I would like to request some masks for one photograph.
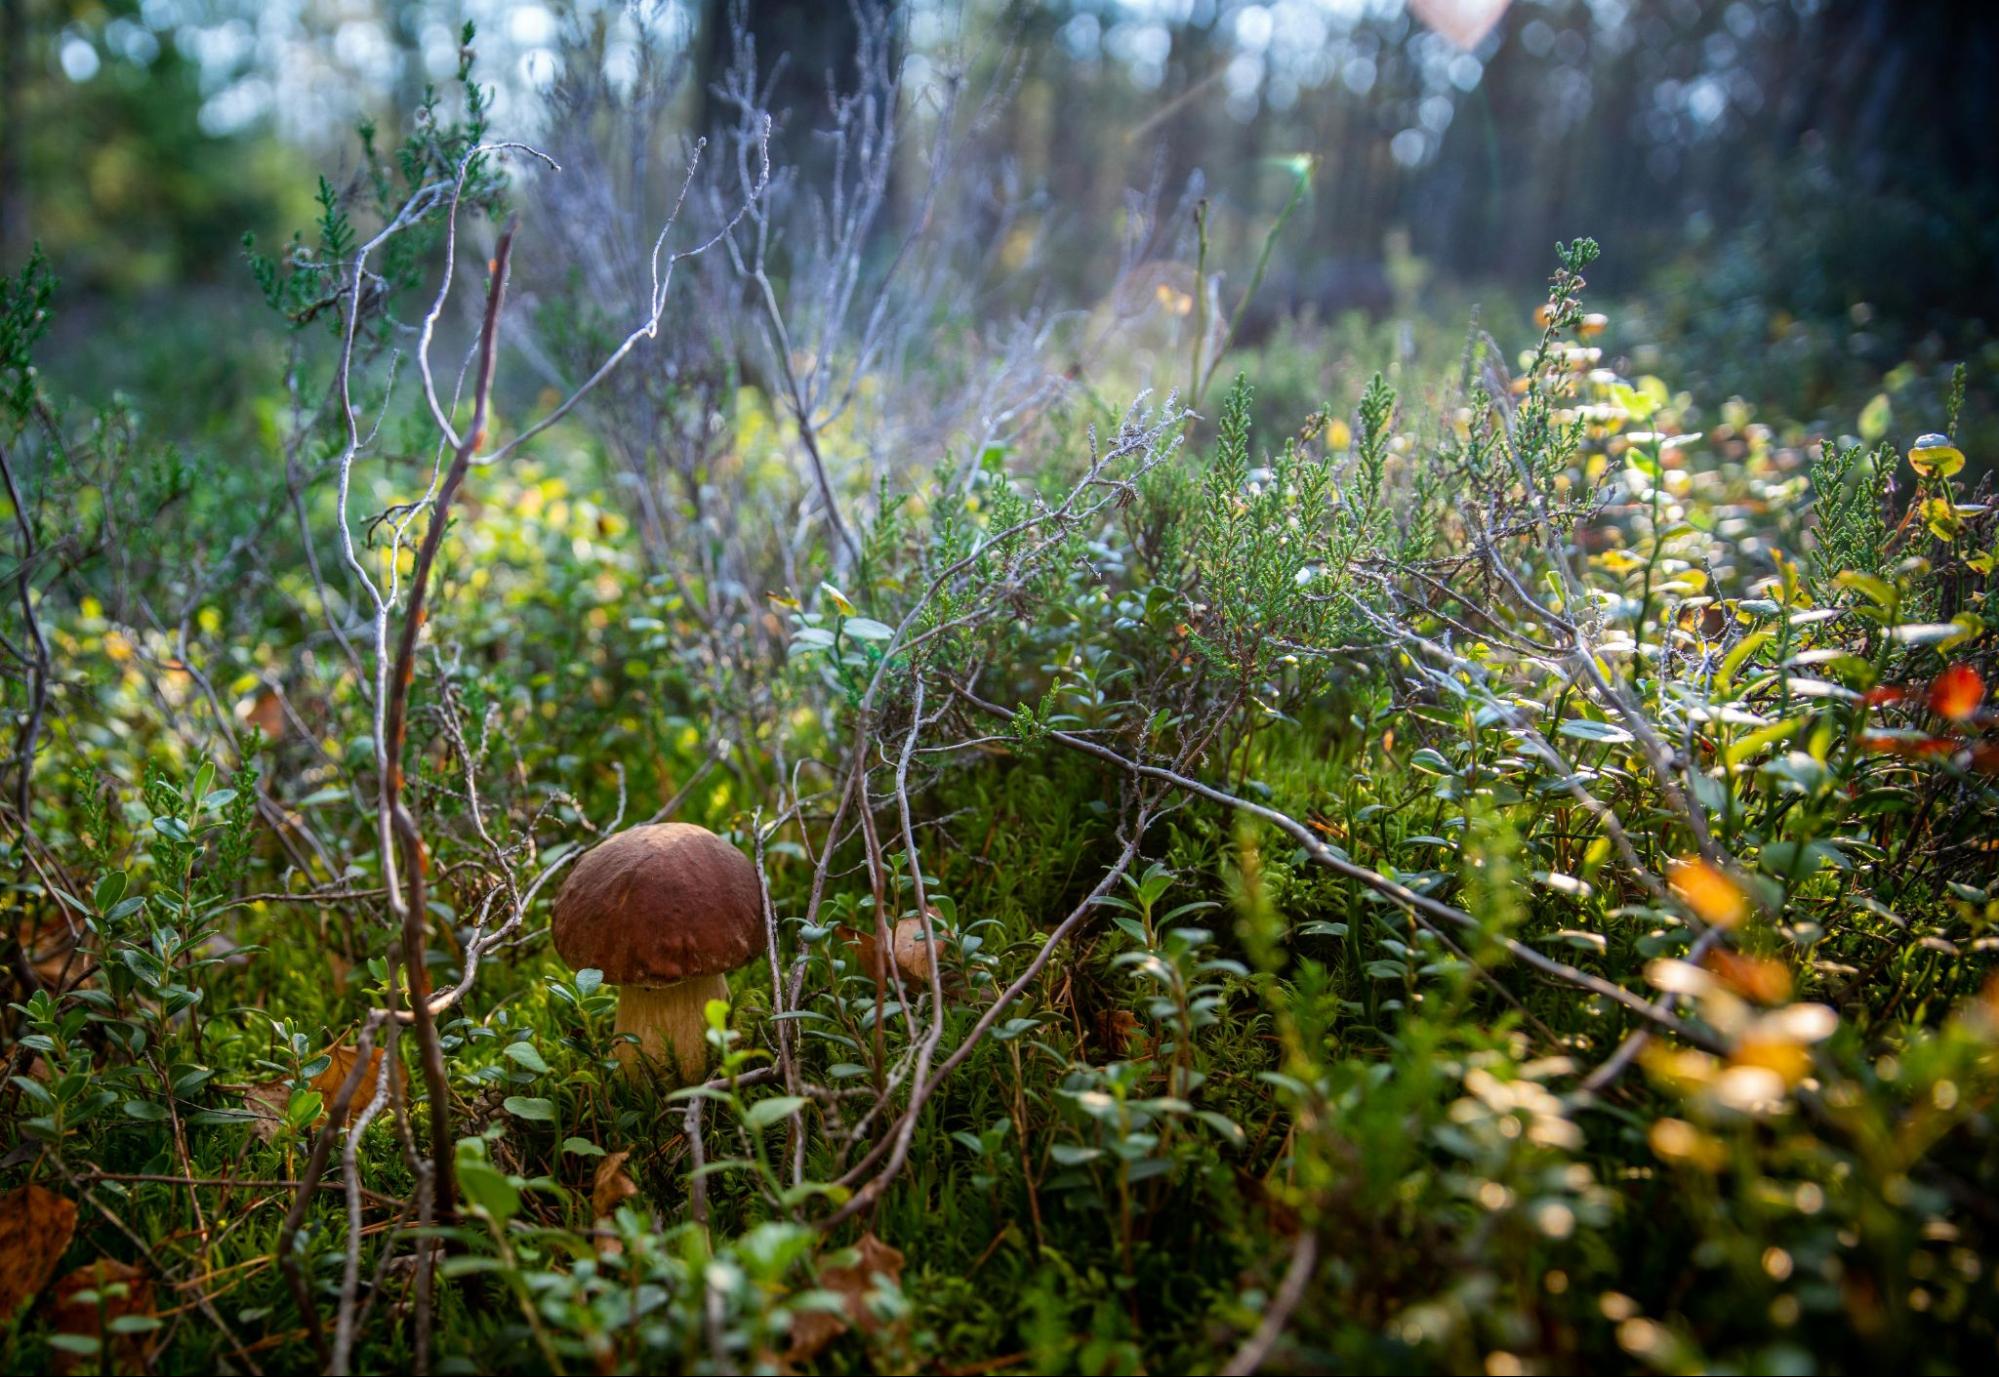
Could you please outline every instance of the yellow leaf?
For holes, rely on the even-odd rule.
[[[1748,900],[1740,888],[1725,873],[1703,860],[1691,858],[1673,865],[1669,878],[1674,893],[1703,921],[1711,926],[1731,928],[1739,924],[1748,912]]]
[[[1965,456],[1946,436],[1939,433],[1929,433],[1919,437],[1907,453],[1911,466],[1920,476],[1949,478],[1957,474],[1964,466]]]
[[[1962,531],[1962,522],[1951,502],[1944,498],[1931,498],[1921,504],[1920,515],[1927,529],[1938,539],[1947,543],[1953,542]]]

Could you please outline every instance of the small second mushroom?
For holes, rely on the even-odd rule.
[[[574,969],[599,968],[607,982],[621,987],[616,1031],[635,1035],[638,1043],[621,1042],[617,1051],[629,1070],[637,1059],[661,1064],[684,1085],[702,1079],[707,1065],[705,1006],[712,999],[727,999],[726,975],[765,950],[761,888],[755,867],[741,851],[705,828],[683,822],[635,827],[611,837],[581,858],[555,900],[552,929],[557,953]]]
[[[891,947],[895,966],[903,978],[927,990],[933,963],[933,947],[945,941],[944,916],[938,908],[931,906],[928,911],[935,941],[925,941],[923,919],[913,915],[900,919],[891,930]],[[886,980],[889,968],[882,962],[879,930],[842,925],[841,934],[854,951],[857,969]]]

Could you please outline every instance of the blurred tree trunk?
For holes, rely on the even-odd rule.
[[[0,265],[11,269],[25,258],[29,245],[27,191],[23,165],[27,135],[25,109],[27,101],[27,0],[0,0]]]
[[[756,0],[742,7],[743,33],[754,45],[759,86],[769,88],[768,105],[774,124],[772,151],[774,165],[797,167],[808,183],[818,180],[820,159],[813,157],[813,130],[826,122],[829,89],[852,90],[861,32],[853,8],[843,0]],[[705,10],[706,43],[698,74],[703,94],[702,129],[711,132],[732,120],[733,114],[712,90],[736,58],[737,39],[730,0],[710,0]]]
[[[1793,141],[1808,129],[1818,131],[1874,189],[1899,181],[1898,173],[1916,163],[1938,162],[1966,173],[1991,165],[1990,141],[1999,123],[1999,84],[1990,79],[1990,65],[1999,54],[1999,6],[1985,4],[1924,6],[1885,0],[1838,0],[1804,33],[1809,60],[1799,66],[1804,97],[1786,105],[1788,133]]]

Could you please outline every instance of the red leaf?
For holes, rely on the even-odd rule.
[[[1985,696],[1986,686],[1979,673],[1966,663],[1949,665],[1932,683],[1929,692],[1929,705],[1934,712],[1951,721],[1962,722],[1976,714]]]
[[[1949,756],[1960,744],[1953,738],[1933,736],[1913,738],[1888,736],[1884,734],[1870,733],[1861,737],[1860,744],[1862,749],[1873,753],[1892,754],[1909,760],[1928,760]]]

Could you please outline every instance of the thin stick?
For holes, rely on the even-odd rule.
[[[1250,1377],[1263,1363],[1301,1300],[1315,1268],[1318,1246],[1316,1234],[1307,1228],[1298,1235],[1293,1247],[1290,1263],[1278,1291],[1255,1331],[1236,1352],[1222,1371],[1225,1377]]]
[[[384,711],[386,765],[379,789],[385,828],[393,826],[405,860],[407,897],[391,892],[391,910],[402,922],[402,953],[429,1106],[433,1195],[444,1218],[450,1218],[454,1200],[448,1076],[430,1002],[429,976],[424,962],[429,856],[416,822],[403,800],[409,690],[413,681],[417,639],[426,618],[425,601],[432,571],[449,520],[451,504],[486,437],[486,424],[496,360],[496,339],[514,233],[512,226],[501,234],[495,253],[479,347],[479,361],[471,422],[432,505],[427,529],[411,575],[407,608]]]
[[[1291,836],[1314,861],[1377,892],[1426,923],[1440,923],[1477,933],[1494,941],[1516,959],[1546,975],[1587,990],[1618,1003],[1645,1020],[1707,1051],[1723,1051],[1722,1044],[1712,1035],[1671,1015],[1624,987],[1554,959],[1508,936],[1493,934],[1471,914],[1414,891],[1369,868],[1357,864],[1332,851],[1304,825],[1285,814],[1166,769],[1131,760],[1092,741],[1060,730],[1049,730],[1048,739],[1107,762],[1137,777],[1153,779],[1265,820]],[[954,683],[953,689],[969,703],[1003,719],[1010,714]]]
[[[25,506],[5,446],[0,444],[0,470],[22,540],[22,555],[17,571],[17,591],[33,654],[28,660],[29,710],[16,735],[12,764],[16,766],[15,807],[22,832],[29,826],[35,751],[45,707],[50,663],[49,649],[41,628],[32,596],[32,571],[37,551],[32,522]]]

